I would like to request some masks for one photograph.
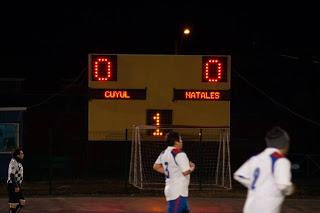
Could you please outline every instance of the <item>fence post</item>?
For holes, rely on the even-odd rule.
[[[126,147],[122,150],[124,150],[124,184],[125,192],[127,192],[128,188],[128,169],[127,162],[128,158],[127,157],[128,141],[128,130],[126,127],[125,132],[125,143],[124,147]]]
[[[199,190],[202,191],[202,173],[203,157],[203,152],[202,139],[203,131],[204,130],[200,129],[199,136],[199,151],[200,161],[198,166],[197,164],[198,170],[199,186]]]
[[[52,186],[53,170],[53,130],[54,129],[50,128],[49,133],[49,195],[52,195]]]

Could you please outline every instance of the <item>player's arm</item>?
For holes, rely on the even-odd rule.
[[[285,158],[280,158],[275,164],[274,175],[277,186],[281,191],[284,195],[289,195],[293,194],[294,190],[294,186],[291,181],[291,164],[289,160]]]
[[[164,174],[164,169],[162,165],[163,164],[160,164],[154,163],[153,168],[154,170],[160,173]]]
[[[249,159],[235,172],[233,176],[236,181],[237,181],[247,188],[249,188],[250,184],[251,184],[250,173],[250,159]]]
[[[189,160],[187,156],[184,152],[180,152],[182,153],[177,154],[176,159],[177,163],[181,170],[183,175],[186,176],[190,174],[194,171],[195,167],[195,164],[193,162],[189,161]]]
[[[162,165],[162,160],[161,160],[163,153],[163,151],[158,157],[153,166],[153,169],[158,172],[162,174],[164,174],[164,169]]]
[[[186,176],[190,174],[194,171],[195,167],[195,164],[194,163],[190,161],[190,169],[184,172],[181,173],[185,176]]]

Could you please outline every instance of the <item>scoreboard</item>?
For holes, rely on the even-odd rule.
[[[89,96],[88,101],[88,141],[117,140],[128,129],[135,125],[152,125],[156,126],[177,125],[216,127],[230,127],[231,56],[225,55],[145,55],[123,54],[89,54],[88,81]],[[162,136],[163,132],[152,132],[155,137]]]

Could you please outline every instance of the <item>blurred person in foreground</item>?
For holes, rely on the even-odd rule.
[[[246,201],[243,210],[244,213],[280,213],[282,204],[285,198],[285,196],[290,195],[294,192],[294,187],[291,181],[291,162],[285,157],[288,152],[290,139],[288,133],[280,127],[275,127],[266,133],[265,139],[267,147],[264,151],[252,157],[243,164],[234,174],[234,178],[248,189]]]

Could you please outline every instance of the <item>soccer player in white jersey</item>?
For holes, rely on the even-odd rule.
[[[9,213],[15,213],[20,212],[22,208],[25,204],[25,200],[23,196],[21,187],[23,180],[23,170],[22,161],[24,157],[24,154],[22,149],[18,148],[13,152],[12,156],[13,155],[8,167],[8,178],[7,183],[9,199]]]
[[[190,174],[195,170],[195,164],[190,161],[189,160],[185,152],[182,152],[183,142],[179,133],[171,131],[166,136],[166,140],[168,147],[163,151],[161,153],[155,162],[153,168],[156,171],[165,175],[166,180],[165,181],[166,185],[165,186],[164,193],[168,204],[167,211],[169,213],[189,213],[188,198],[188,190],[190,179]]]
[[[234,179],[238,181],[248,189],[247,198],[243,210],[244,213],[280,213],[282,204],[284,200],[285,196],[293,194],[294,188],[291,179],[291,163],[285,156],[288,152],[290,138],[286,131],[279,127],[274,127],[266,134],[265,139],[267,147],[264,151],[257,155],[252,157],[243,164],[234,174]]]

